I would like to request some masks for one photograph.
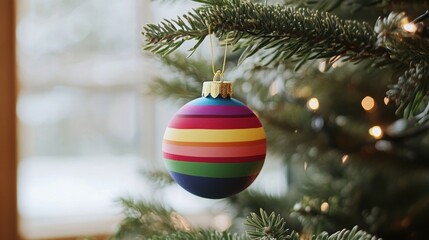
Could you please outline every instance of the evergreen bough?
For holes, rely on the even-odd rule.
[[[273,5],[237,0],[194,0],[204,5],[176,19],[170,20],[166,19],[158,24],[149,24],[144,27],[143,33],[146,38],[145,49],[157,54],[165,56],[174,51],[186,41],[195,40],[195,44],[190,50],[191,54],[199,47],[209,33],[209,29],[222,40],[229,36],[228,43],[233,44],[235,50],[242,50],[239,63],[250,57],[258,57],[264,65],[279,65],[289,60],[297,62],[295,70],[299,69],[307,61],[317,59],[326,59],[328,64],[332,64],[339,60],[353,62],[359,62],[367,59],[372,60],[377,67],[391,65],[404,73],[388,94],[391,100],[395,101],[398,106],[398,113],[404,113],[405,118],[417,118],[426,120],[427,111],[423,111],[428,103],[428,93],[426,87],[429,78],[428,71],[423,71],[418,66],[429,65],[429,40],[421,35],[405,31],[402,27],[405,21],[409,21],[403,13],[391,12],[387,17],[379,19],[373,28],[367,23],[354,20],[344,20],[330,13],[311,9],[292,7],[287,4],[281,5]],[[420,84],[414,84],[416,78],[407,73],[414,68],[414,76],[418,75]],[[344,2],[335,1],[327,9],[333,9]],[[402,86],[406,87],[411,85],[415,86],[414,91],[403,91]],[[360,7],[367,5],[382,4],[378,1],[368,1]],[[320,1],[321,7],[326,5],[328,1]],[[307,1],[308,5],[314,1]]]
[[[123,206],[124,204],[126,218],[123,221],[116,235],[112,236],[112,240],[140,239],[151,240],[297,240],[301,239],[300,234],[287,228],[287,224],[281,216],[274,213],[269,214],[261,208],[259,214],[252,213],[247,218],[244,224],[248,227],[246,234],[233,233],[226,231],[221,232],[214,230],[193,228],[189,226],[185,219],[173,210],[164,208],[163,206],[142,201],[136,201],[129,199],[121,199]],[[378,238],[355,227],[349,231],[345,229],[331,234],[324,232],[310,237],[309,240],[377,240]]]

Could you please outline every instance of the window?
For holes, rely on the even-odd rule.
[[[149,1],[127,0],[122,1],[108,0],[61,0],[57,1],[37,0],[18,0],[17,32],[18,75],[20,88],[17,109],[19,129],[19,150],[20,154],[18,188],[22,237],[32,239],[91,234],[111,233],[120,218],[121,207],[115,202],[120,196],[150,193],[150,186],[142,180],[138,170],[145,164],[151,164],[147,156],[154,156],[154,145],[153,116],[154,102],[146,93],[145,85],[153,74],[141,51],[141,27],[151,11]]]

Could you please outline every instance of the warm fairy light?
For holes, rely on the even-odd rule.
[[[380,126],[374,126],[370,128],[368,132],[369,132],[370,135],[376,139],[380,139],[383,135],[383,132]]]
[[[308,100],[307,103],[307,107],[312,110],[316,110],[319,109],[319,102],[317,98],[312,98]]]
[[[366,97],[362,99],[361,104],[362,108],[367,111],[369,111],[373,109],[375,105],[375,102],[373,98],[369,96],[366,96]]]
[[[387,105],[388,105],[390,100],[388,99],[390,98],[386,97],[384,99],[384,104]]]
[[[321,205],[320,209],[322,210],[320,211],[324,213],[328,212],[329,208],[329,203],[327,202],[323,202]]]
[[[348,160],[349,156],[347,155],[343,155],[341,161],[342,159],[342,163],[344,163]]]
[[[319,62],[319,66],[318,68],[320,72],[326,72],[327,70],[327,66],[326,61],[321,61]]]
[[[407,23],[402,26],[402,28],[406,31],[411,33],[415,33],[417,30],[417,25],[411,22],[409,23]]]

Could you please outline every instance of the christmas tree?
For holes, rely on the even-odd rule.
[[[257,113],[265,128],[269,154],[287,167],[288,191],[280,196],[272,196],[256,191],[245,191],[227,199],[239,219],[246,216],[247,233],[232,229],[222,232],[189,226],[184,218],[167,207],[141,200],[123,199],[126,217],[113,239],[378,239],[429,239],[429,121],[429,28],[424,24],[428,14],[429,1],[363,0],[284,0],[274,4],[267,2],[250,2],[242,0],[196,0],[202,5],[177,18],[144,26],[145,49],[162,56],[161,61],[177,74],[175,79],[157,79],[152,86],[153,93],[187,102],[201,94],[202,81],[211,80],[211,64],[193,56],[187,57],[174,51],[186,42],[194,42],[190,52],[194,52],[211,33],[232,50],[229,54],[225,79],[234,83],[234,97],[244,102]],[[147,173],[165,184],[173,184],[166,173]]]

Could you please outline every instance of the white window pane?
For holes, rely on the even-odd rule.
[[[141,34],[142,20],[146,12],[140,0],[57,0],[19,0],[18,4],[17,35],[18,70],[20,89],[17,107],[20,157],[18,186],[22,236],[31,239],[89,234],[111,233],[121,217],[119,205],[115,202],[118,198],[133,195],[149,195],[151,187],[139,174],[142,166],[151,164],[147,156],[153,156],[156,149],[145,147],[147,142],[153,142],[154,135],[146,132],[146,124],[153,123],[153,102],[145,93],[145,83],[151,80],[154,71],[142,54],[141,46],[142,40]]]
[[[17,112],[23,130],[21,138],[22,142],[21,149],[22,156],[70,156],[106,154],[116,155],[121,154],[138,154],[143,137],[139,131],[142,120],[139,119],[141,108],[138,95],[131,90],[114,92],[72,88],[68,87],[55,87],[48,90],[32,92],[23,90],[20,95]]]

